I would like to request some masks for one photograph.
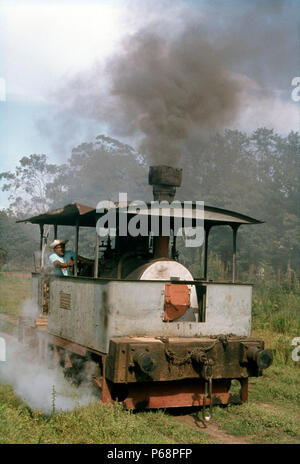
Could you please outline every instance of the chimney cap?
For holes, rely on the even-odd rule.
[[[160,165],[156,166],[150,166],[149,171],[149,185],[166,185],[175,187],[179,187],[181,185],[182,177],[182,169],[164,165]]]

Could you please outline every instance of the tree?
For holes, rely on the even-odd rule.
[[[240,228],[238,235],[238,263],[240,271],[247,272],[259,266],[273,268],[275,272],[281,270],[293,270],[300,276],[300,187],[299,134],[292,132],[284,137],[264,128],[260,128],[250,135],[231,129],[205,139],[195,136],[186,141],[183,162],[183,183],[176,196],[179,200],[203,200],[207,204],[237,211],[264,221],[261,225]],[[15,171],[1,174],[1,179],[7,181],[1,189],[10,193],[12,212],[22,216],[65,205],[72,202],[78,202],[95,207],[100,200],[118,200],[118,192],[128,192],[128,200],[152,200],[152,191],[147,182],[148,171],[145,161],[133,148],[110,137],[99,135],[93,143],[84,143],[73,149],[72,154],[65,164],[57,166],[49,164],[45,155],[34,155],[23,157]],[[210,250],[217,254],[224,269],[231,269],[232,236],[229,227],[217,227],[210,235],[209,244]],[[181,250],[185,262],[199,272],[200,255],[192,250]],[[0,259],[6,260],[5,233],[0,236]],[[8,213],[10,222],[14,214]]]
[[[32,269],[34,251],[39,250],[39,232],[36,225],[26,224],[16,224],[17,217],[11,212],[2,210],[0,213],[0,265],[2,270],[4,265],[9,270],[25,270]]]
[[[217,134],[205,140],[196,136],[188,141],[185,146],[186,154],[184,159],[183,190],[178,194],[190,199],[203,200],[207,204],[234,210],[264,221],[264,224],[253,227],[241,227],[238,236],[239,259],[240,269],[245,270],[264,263],[276,270],[293,268],[300,276],[299,220],[300,216],[300,159],[299,152],[300,140],[299,133],[292,132],[285,137],[281,136],[266,128],[259,128],[249,136],[238,131],[227,130],[222,134]],[[210,245],[225,261],[229,258],[225,251],[231,248],[230,238],[223,228],[219,228],[210,236]]]
[[[143,158],[130,146],[122,143],[117,140],[103,135],[98,135],[94,143],[83,143],[72,150],[72,154],[65,165],[62,166],[59,173],[55,178],[51,185],[48,185],[48,193],[51,198],[53,208],[54,207],[72,202],[79,202],[87,205],[96,207],[97,203],[102,200],[107,200],[118,201],[118,192],[124,192],[128,193],[128,200],[144,199],[148,188],[148,199],[151,200],[151,189],[147,184],[147,173]]]
[[[28,157],[24,156],[20,161],[14,172],[4,172],[0,173],[0,180],[5,182],[2,186],[2,191],[9,193],[10,208],[12,212],[20,217],[24,217],[28,215],[41,213],[47,210],[50,202],[47,190],[49,182],[51,184],[62,168],[53,164],[48,164],[46,155],[42,154],[41,155],[33,154]]]

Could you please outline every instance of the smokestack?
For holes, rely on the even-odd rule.
[[[167,200],[170,204],[174,199],[177,187],[181,186],[182,176],[182,169],[172,167],[163,165],[157,166],[150,166],[149,173],[149,184],[153,186],[153,195],[155,201],[162,201]],[[161,236],[155,237],[154,244],[154,259],[169,258],[169,244],[170,236]]]
[[[150,166],[149,173],[149,184],[153,186],[153,192],[154,200],[161,201],[166,200],[172,202],[175,196],[177,186],[178,188],[181,184],[182,178],[182,169],[172,167],[163,165],[158,166]]]

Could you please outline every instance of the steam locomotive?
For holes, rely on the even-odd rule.
[[[264,349],[264,341],[250,337],[252,285],[236,282],[236,239],[239,226],[261,222],[239,213],[204,205],[202,211],[203,245],[203,262],[204,274],[202,278],[193,277],[190,271],[177,260],[176,227],[179,217],[189,218],[192,228],[197,222],[197,207],[182,208],[179,216],[176,208],[165,209],[161,205],[166,201],[172,205],[177,187],[181,185],[182,170],[167,166],[151,166],[149,173],[149,182],[153,187],[154,200],[158,205],[155,211],[149,207],[140,209],[139,220],[143,217],[143,224],[147,229],[147,234],[131,236],[122,232],[122,223],[128,224],[134,216],[126,204],[111,204],[101,210],[76,203],[23,220],[40,226],[40,247],[43,252],[45,245],[44,225],[53,225],[54,239],[58,237],[58,226],[69,226],[75,229],[75,253],[77,258],[80,227],[89,227],[95,229],[95,257],[92,268],[84,267],[75,258],[74,275],[68,277],[47,274],[42,259],[32,276],[32,296],[39,306],[40,316],[35,318],[19,318],[19,337],[21,341],[30,340],[37,350],[40,358],[47,362],[58,362],[65,370],[66,374],[77,374],[84,378],[88,376],[101,393],[101,402],[122,401],[128,409],[202,406],[205,419],[210,420],[213,404],[225,405],[231,402],[246,402],[248,394],[248,377],[262,375],[262,370],[272,364],[272,352]],[[227,282],[215,282],[207,279],[208,238],[211,229],[221,225],[229,225],[233,233],[232,279]],[[113,227],[103,241],[99,236],[99,225],[104,215],[117,214]],[[240,386],[238,394],[232,394],[231,387],[233,380],[238,380]],[[170,225],[170,234],[163,233],[163,223],[167,218]],[[150,224],[155,218],[158,233],[154,235]]]

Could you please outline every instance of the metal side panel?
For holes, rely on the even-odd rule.
[[[108,281],[59,278],[53,278],[50,284],[50,310],[48,324],[49,332],[65,339],[104,353],[108,352],[110,339],[114,337],[134,336],[175,337],[197,337],[205,335],[230,334],[241,336],[249,336],[251,327],[251,297],[252,287],[245,285],[221,285],[207,284],[206,303],[206,317],[205,322],[198,322],[182,321],[164,322],[165,283],[158,281]]]
[[[103,352],[107,352],[109,341],[109,297],[109,284],[105,283],[101,284],[91,281],[86,281],[62,279],[57,278],[51,280],[50,287],[50,308],[48,320],[48,330],[52,334],[90,348]]]
[[[141,281],[133,282],[115,281],[111,283],[110,300],[110,308],[112,321],[111,326],[111,336],[138,335],[138,336],[149,335],[160,336],[166,323],[163,323],[164,313],[165,284],[159,281],[153,282],[147,282]]]
[[[209,331],[215,331],[215,333],[229,334],[229,333],[242,336],[250,336],[251,326],[252,285],[221,285],[207,284],[206,303],[206,324]]]
[[[175,336],[190,337],[203,335],[232,334],[240,336],[249,336],[251,328],[251,308],[252,286],[244,285],[219,285],[207,284],[206,307],[206,317],[205,322],[180,322],[175,320],[171,322],[163,322],[164,314],[164,298],[165,284],[161,282],[119,282],[115,281],[111,283],[110,297],[111,337],[126,336]]]

